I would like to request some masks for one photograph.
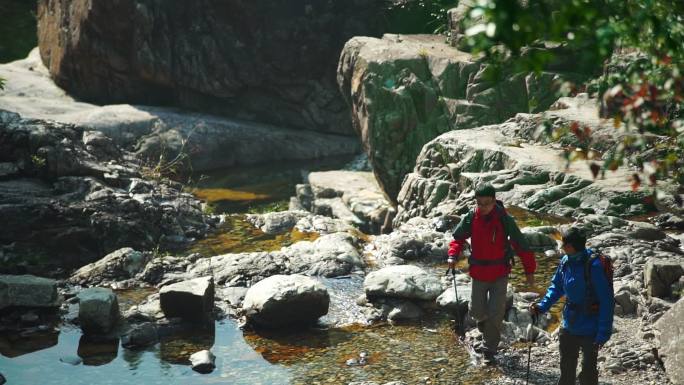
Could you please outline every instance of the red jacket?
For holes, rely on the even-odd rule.
[[[510,273],[511,269],[510,263],[504,263],[506,256],[514,251],[520,257],[526,274],[534,273],[536,269],[536,261],[533,252],[529,248],[525,237],[520,231],[518,227],[502,206],[497,205],[488,215],[482,215],[478,207],[464,216],[454,232],[448,253],[450,257],[459,256],[467,239],[471,238],[471,252],[469,273],[472,278],[482,281],[493,281]],[[513,250],[508,247],[509,243]]]

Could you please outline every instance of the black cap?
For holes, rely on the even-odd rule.
[[[496,190],[495,189],[490,183],[485,183],[478,185],[478,186],[475,191],[475,196],[478,197],[495,197]]]

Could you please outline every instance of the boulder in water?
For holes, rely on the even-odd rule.
[[[211,351],[207,350],[202,350],[191,355],[190,358],[191,366],[193,370],[203,374],[209,373],[213,371],[215,367],[215,356]]]
[[[34,307],[57,307],[59,304],[59,299],[57,291],[57,283],[55,280],[29,275],[0,275],[0,309],[11,306]]]
[[[117,323],[119,316],[119,309],[117,297],[111,289],[97,287],[85,289],[78,293],[79,303],[79,320],[81,327],[85,334],[105,334],[111,331]]]
[[[399,265],[397,266],[390,266],[368,274],[364,281],[364,289],[366,294],[369,299],[380,297],[391,297],[407,299],[426,300],[430,301],[435,299],[442,293],[443,289],[442,285],[439,279],[419,267],[410,265]]]
[[[314,323],[320,317],[328,313],[330,298],[326,287],[314,279],[306,276],[296,275],[275,275],[258,282],[248,290],[243,303],[243,309],[249,321],[261,326],[274,328],[292,326],[301,326]]]
[[[162,287],[160,291],[160,299],[161,309],[167,317],[180,317],[186,319],[196,320],[206,318],[213,309],[214,299],[214,282],[212,276],[206,276],[172,284]]]

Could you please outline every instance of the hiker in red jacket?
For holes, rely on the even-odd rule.
[[[450,243],[448,263],[453,268],[462,251],[467,238],[471,239],[471,255],[468,260],[469,264],[469,273],[472,278],[472,286],[470,304],[470,316],[477,321],[477,328],[483,333],[484,347],[483,355],[486,363],[493,363],[500,341],[502,324],[505,312],[508,278],[511,268],[514,253],[518,255],[522,261],[528,285],[534,287],[534,273],[536,269],[535,255],[529,249],[525,236],[521,233],[513,218],[505,210],[502,203],[496,200],[494,187],[489,183],[478,186],[475,192],[477,207],[463,217],[453,233],[454,240]]]

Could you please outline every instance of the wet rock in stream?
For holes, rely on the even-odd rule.
[[[206,276],[180,282],[164,286],[159,291],[161,308],[166,317],[179,317],[184,319],[195,320],[207,319],[214,307],[214,279],[210,276]]]
[[[79,303],[79,308],[78,319],[82,329],[85,334],[89,334],[100,335],[109,333],[114,328],[118,321],[120,315],[117,297],[112,290],[107,288],[94,287],[85,289],[78,293]]]
[[[52,279],[44,278],[31,275],[0,275],[0,309],[15,306],[32,308],[39,307],[53,308],[60,306],[61,300],[57,291],[57,281]]]
[[[212,352],[208,350],[203,350],[192,354],[189,359],[190,359],[192,369],[200,373],[205,374],[212,372],[215,368],[215,360],[216,358]]]
[[[279,328],[291,326],[301,326],[313,324],[322,316],[328,313],[330,299],[327,289],[320,283],[312,278],[300,275],[276,275],[267,278],[250,287],[245,296],[242,307],[249,321],[259,326],[274,328]]]

